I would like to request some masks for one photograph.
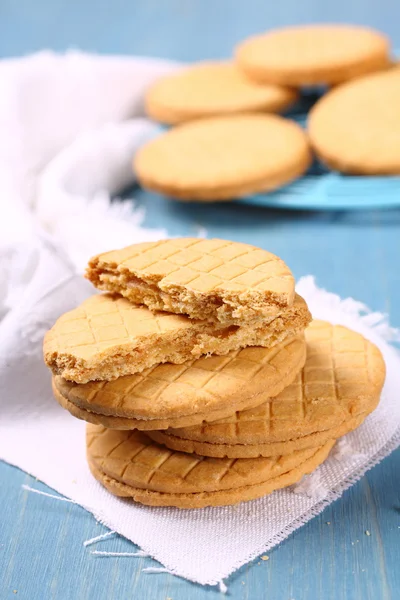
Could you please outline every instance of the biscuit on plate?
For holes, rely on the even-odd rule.
[[[285,185],[304,174],[312,160],[306,133],[294,122],[276,115],[249,114],[247,115],[221,116],[193,121],[179,125],[143,145],[136,154],[134,161],[134,170],[140,184],[144,187],[173,198],[190,201],[206,201],[229,200],[243,196],[269,191]]]
[[[236,52],[236,62],[245,74],[256,81],[287,86],[306,86],[320,84],[335,84],[386,68],[391,64],[389,39],[383,34],[367,27],[339,24],[316,24],[293,26],[269,31],[264,34],[252,37],[238,45]]]
[[[145,99],[145,108],[148,115],[155,120],[165,124],[176,124],[200,118],[227,114],[257,112],[281,112],[296,101],[298,94],[295,90],[272,84],[259,84],[247,78],[244,74],[233,62],[221,61],[210,61],[195,64],[183,68],[156,81],[147,91]]]

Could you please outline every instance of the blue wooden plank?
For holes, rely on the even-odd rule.
[[[3,0],[0,5],[0,54],[8,56],[48,47],[60,50],[73,46],[100,52],[123,52],[161,56],[185,60],[229,56],[233,44],[245,36],[261,29],[291,22],[324,21],[362,21],[387,31],[400,47],[400,31],[397,26],[400,9],[397,0],[366,4],[363,0],[343,1],[328,4],[314,0],[283,0],[277,4],[258,0],[236,1],[142,0],[134,2],[116,0],[111,4],[105,1],[21,0]],[[270,559],[245,566],[229,580],[229,593],[234,599],[303,600],[389,599],[398,597],[400,586],[400,489],[398,485],[400,454],[399,450],[374,469],[339,500],[270,553]],[[319,284],[344,296],[350,295],[363,300],[374,309],[390,311],[392,323],[400,326],[400,272],[398,265],[400,246],[400,211],[326,214],[315,212],[287,212],[233,204],[208,206],[170,203],[156,195],[134,190],[132,195],[147,208],[146,225],[164,226],[173,234],[194,234],[198,225],[206,227],[210,235],[251,242],[274,251],[286,260],[297,276],[313,272]],[[156,563],[146,558],[125,559],[95,558],[81,543],[105,529],[80,507],[32,495],[20,489],[23,482],[45,490],[49,489],[17,469],[0,463],[0,598],[76,600],[141,598],[148,599],[199,600],[221,596],[217,590],[197,586],[168,575],[147,575],[140,570]],[[103,542],[102,549],[132,551],[136,547],[120,537]]]

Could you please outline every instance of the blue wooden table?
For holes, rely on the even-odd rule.
[[[336,21],[363,22],[385,30],[400,48],[400,6],[398,1],[337,0],[328,5],[320,0],[282,0],[278,2],[221,0],[115,0],[111,2],[100,0],[35,0],[3,0],[0,4],[0,55],[19,55],[45,47],[61,50],[72,46],[92,51],[133,53],[187,60],[229,56],[233,44],[250,33],[281,24],[312,21]],[[244,567],[227,581],[230,595],[234,599],[303,600],[375,600],[400,598],[400,450],[375,468],[339,500],[270,553],[270,561],[257,561]],[[400,210],[357,213],[286,212],[238,205],[202,206],[167,203],[158,196],[135,191],[135,196],[147,209],[146,226],[165,226],[171,234],[194,234],[199,225],[206,227],[210,235],[254,243],[277,253],[289,264],[297,277],[310,273],[316,276],[318,284],[342,295],[358,298],[377,310],[390,312],[392,324],[400,327]],[[160,600],[200,600],[221,596],[215,588],[203,588],[166,574],[151,575],[140,572],[144,566],[156,565],[149,559],[95,558],[83,550],[82,541],[105,531],[87,512],[77,506],[45,499],[22,490],[23,482],[52,492],[24,473],[5,464],[0,464],[0,599],[47,600],[123,600],[127,599]],[[128,551],[135,547],[121,538],[111,539],[102,544],[106,550]]]

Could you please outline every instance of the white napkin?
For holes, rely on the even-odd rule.
[[[234,507],[184,511],[143,507],[111,496],[91,476],[85,463],[84,424],[61,409],[51,396],[49,371],[42,365],[42,335],[61,313],[70,309],[92,292],[88,283],[76,275],[89,255],[101,249],[166,236],[165,230],[147,230],[140,226],[144,216],[128,203],[110,205],[110,196],[131,181],[130,160],[141,141],[157,132],[153,125],[143,119],[123,119],[140,116],[139,107],[144,88],[153,78],[176,65],[160,61],[99,57],[76,54],[60,57],[48,52],[31,57],[3,62],[0,71],[0,273],[0,457],[35,476],[91,511],[100,521],[131,540],[175,574],[203,584],[219,584],[224,591],[223,579],[237,568],[277,544],[327,505],[400,443],[400,361],[397,352],[384,341],[398,337],[381,314],[371,313],[363,305],[350,299],[344,301],[317,288],[311,278],[302,278],[297,289],[306,298],[314,316],[351,326],[378,344],[385,356],[388,373],[382,403],[363,426],[340,442],[325,465],[292,489],[280,491],[262,499]]]
[[[0,248],[6,244],[26,240],[27,233],[39,225],[54,236],[80,269],[89,256],[113,245],[158,239],[166,236],[165,230],[151,230],[141,228],[145,213],[137,210],[131,201],[111,203],[110,198],[135,181],[131,166],[134,153],[143,141],[157,134],[159,127],[144,118],[143,99],[145,90],[152,81],[178,67],[177,63],[159,59],[99,56],[75,52],[59,55],[52,52],[41,52],[22,59],[12,59],[0,62],[0,230]],[[32,208],[33,215],[26,210]]]

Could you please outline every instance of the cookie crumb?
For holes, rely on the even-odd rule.
[[[369,530],[366,530],[365,533],[367,536],[370,536],[371,534]]]
[[[332,523],[329,521],[327,521],[326,524],[329,525]]]
[[[269,559],[269,556],[265,555],[263,555],[262,557],[261,555],[261,560],[266,561],[270,560]]]

